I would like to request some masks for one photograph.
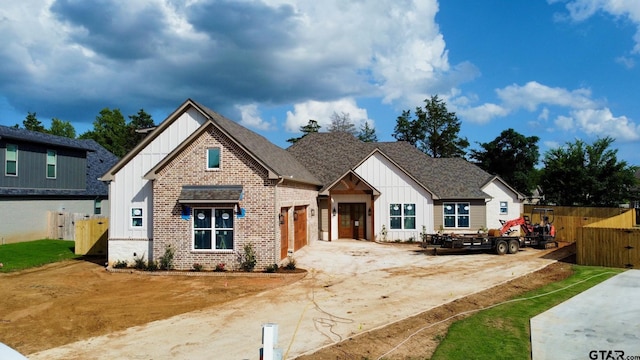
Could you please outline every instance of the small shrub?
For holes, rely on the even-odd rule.
[[[157,271],[159,268],[158,262],[154,261],[149,261],[147,264],[146,268],[143,270],[150,271]]]
[[[407,241],[409,243],[413,243],[415,242],[415,238],[414,237],[410,237]]]
[[[144,259],[144,255],[143,255],[139,257],[134,257],[134,265],[133,267],[138,270],[145,270],[147,267],[146,261]]]
[[[296,261],[293,257],[289,257],[287,265],[284,267],[289,270],[295,270],[297,262]]]
[[[194,263],[192,266],[192,271],[199,272],[203,270],[203,265],[198,263]]]
[[[127,261],[122,260],[118,260],[114,262],[113,267],[114,269],[118,269],[127,268],[128,266],[128,265]]]
[[[244,252],[238,255],[240,266],[243,271],[249,272],[253,271],[257,263],[256,255],[253,247],[252,243],[248,243],[243,248]]]
[[[226,271],[225,268],[226,264],[224,263],[219,263],[215,266],[214,271],[218,272],[222,272]]]
[[[276,263],[269,265],[265,268],[265,272],[269,273],[273,273],[277,272],[278,268],[278,264],[274,264]]]
[[[159,265],[158,265],[161,270],[171,270],[175,267],[174,266],[173,262],[175,254],[175,250],[169,245],[167,245],[164,254],[160,257],[159,261]]]
[[[381,235],[382,241],[387,241],[387,230],[385,225],[382,225],[382,228],[380,233]]]

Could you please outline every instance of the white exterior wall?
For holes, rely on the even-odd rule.
[[[501,226],[500,219],[505,221],[518,218],[521,216],[523,209],[523,205],[516,194],[501,182],[498,180],[494,180],[485,186],[482,190],[492,198],[486,202],[486,225],[488,229],[500,229],[502,225]],[[500,202],[507,202],[508,208],[507,214],[500,214]]]
[[[134,250],[140,257],[141,253],[145,253],[145,259],[152,261],[149,242],[153,240],[152,218],[153,210],[153,201],[152,182],[144,179],[143,176],[208,120],[192,107],[179,117],[114,175],[114,180],[109,183],[109,195],[111,203],[109,235],[109,262],[130,259]],[[130,216],[132,208],[143,208],[143,227],[134,229],[130,225]],[[118,241],[118,246],[111,246],[113,241]],[[120,254],[114,251],[127,253]],[[126,245],[122,242],[126,240]]]
[[[47,238],[49,226],[48,223],[48,212],[52,211],[74,213],[83,213],[89,215],[94,215],[94,200],[89,199],[85,200],[58,199],[54,200],[38,199],[40,200],[6,200],[0,201],[0,214],[2,214],[2,223],[0,226],[0,244],[13,243],[18,242],[35,240]],[[109,207],[109,202],[105,198],[102,202],[102,215],[108,215]]]
[[[380,196],[375,199],[373,212],[374,224],[374,238],[378,241],[384,241],[381,234],[383,224],[387,230],[386,241],[400,240],[405,241],[412,237],[417,241],[425,225],[427,233],[434,233],[433,215],[434,207],[432,198],[430,194],[381,154],[374,153],[354,171],[380,192]],[[404,204],[411,203],[416,205],[416,229],[410,230],[390,230],[390,205],[395,203]]]

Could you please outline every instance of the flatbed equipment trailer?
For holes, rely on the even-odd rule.
[[[459,234],[431,234],[424,237],[423,242],[423,247],[433,249],[436,254],[440,248],[446,251],[456,250],[461,251],[492,251],[500,255],[517,253],[521,248],[528,247],[536,247],[545,248],[551,244],[555,245],[555,241],[550,241],[537,237],[499,236],[477,235]]]

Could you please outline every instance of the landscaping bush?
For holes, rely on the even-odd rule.
[[[172,245],[167,245],[164,254],[160,257],[159,262],[159,268],[162,270],[171,270],[175,267],[173,262],[175,254],[175,250],[170,246]]]
[[[278,264],[274,264],[276,263],[269,265],[265,268],[265,272],[269,273],[273,273],[277,272],[278,268]]]
[[[138,270],[145,270],[147,267],[146,261],[144,259],[144,255],[143,255],[139,257],[138,256],[134,257],[134,263],[133,267]]]
[[[252,272],[256,266],[257,262],[256,255],[252,243],[248,243],[243,247],[244,252],[239,254],[238,253],[238,258],[240,267],[243,271]]]
[[[219,263],[215,266],[214,271],[219,272],[224,272],[225,270],[225,263]]]
[[[289,256],[287,265],[284,267],[288,270],[295,270],[297,265],[297,264],[296,260],[292,257],[290,257]]]
[[[194,263],[192,266],[192,271],[199,272],[203,270],[203,265],[198,263]]]
[[[127,261],[122,260],[118,260],[114,262],[113,267],[115,269],[121,269],[129,267]]]

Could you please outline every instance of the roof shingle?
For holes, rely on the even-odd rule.
[[[312,133],[305,136],[286,150],[291,153],[317,177],[322,181],[323,190],[361,162],[376,149],[393,161],[404,171],[415,179],[430,192],[440,199],[483,199],[489,196],[480,189],[493,177],[477,166],[461,158],[432,158],[406,142],[391,142],[365,143],[346,133],[329,133]]]

